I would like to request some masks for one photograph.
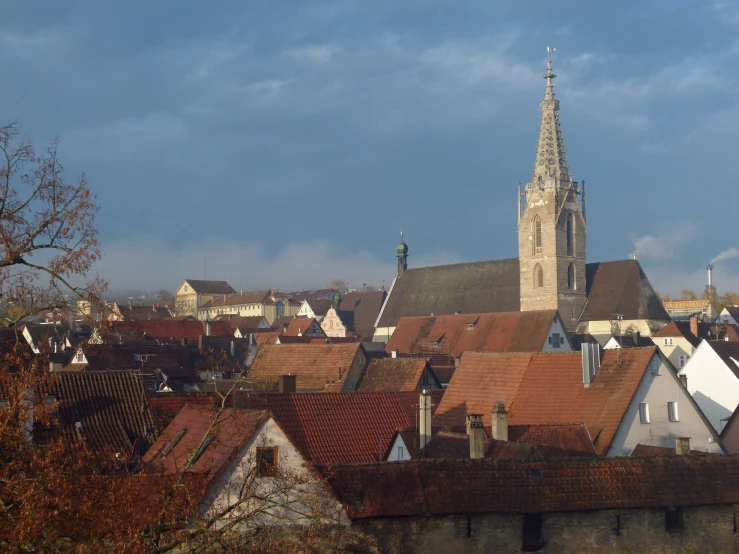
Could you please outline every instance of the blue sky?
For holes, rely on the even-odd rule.
[[[564,135],[574,179],[588,181],[588,261],[623,259],[636,249],[654,285],[664,292],[703,287],[706,262],[722,251],[738,246],[736,165],[739,128],[739,4],[702,1],[543,2],[431,1],[205,2],[162,0],[156,2],[42,1],[5,4],[0,25],[1,119],[16,119],[38,144],[59,135],[68,178],[85,170],[101,205],[99,227],[106,256],[97,269],[117,287],[175,288],[183,277],[202,278],[206,257],[208,278],[227,277],[238,289],[318,287],[337,277],[354,284],[391,281],[399,229],[404,228],[413,266],[516,256],[516,183],[530,178],[535,152],[547,44],[558,47],[553,61]],[[716,263],[714,280],[720,289],[739,289],[739,257]]]

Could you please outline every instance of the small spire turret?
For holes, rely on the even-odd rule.
[[[404,240],[404,233],[401,227],[401,240],[396,249],[398,261],[398,268],[397,272],[398,276],[403,275],[407,268],[408,247]]]

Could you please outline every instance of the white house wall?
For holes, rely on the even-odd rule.
[[[716,353],[708,342],[703,341],[696,350],[693,356],[679,373],[687,377],[687,388],[715,429],[720,433],[726,420],[734,411],[739,403],[739,380]]]
[[[567,332],[559,317],[556,317],[553,321],[541,351],[544,352],[569,352],[573,350],[569,340]],[[555,348],[553,338],[556,333],[560,337],[564,338],[564,342],[560,346]]]
[[[246,474],[255,468],[258,447],[278,447],[278,466],[280,472],[285,472],[299,484],[290,486],[287,501],[292,509],[288,513],[280,515],[279,519],[265,515],[260,517],[260,524],[291,524],[304,525],[310,523],[311,510],[302,500],[306,497],[325,496],[327,491],[321,476],[313,470],[272,418],[267,418],[254,435],[240,450],[235,458],[209,487],[202,508],[205,513],[215,513],[223,506],[237,501]],[[256,477],[255,482],[259,495],[268,494],[275,489],[275,477]],[[335,505],[336,516],[341,522],[345,522],[346,517],[338,502],[332,501]],[[272,513],[283,511],[278,508]],[[299,514],[309,514],[304,518]],[[225,524],[228,520],[223,520],[220,524]]]
[[[403,440],[400,434],[398,434],[392,446],[389,451],[386,461],[390,462],[411,460],[408,449]]]
[[[659,355],[655,353],[621,422],[608,451],[607,456],[628,456],[637,444],[675,448],[676,444],[675,438],[690,437],[691,449],[721,454],[722,450],[710,426],[705,421],[688,397],[677,377],[662,360]],[[669,422],[667,402],[677,401],[679,422]],[[640,423],[639,404],[645,401],[648,405],[650,423]],[[652,376],[653,369],[659,367],[659,375]]]

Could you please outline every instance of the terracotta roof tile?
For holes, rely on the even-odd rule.
[[[205,322],[167,319],[161,320],[141,320],[134,322],[115,322],[111,327],[111,333],[117,333],[125,335],[130,334],[137,337],[141,337],[145,334],[148,338],[158,340],[174,340],[179,341],[183,338],[193,341],[197,341],[199,336],[207,336]],[[226,321],[209,322],[212,336],[232,336],[233,332]]]
[[[454,430],[464,429],[466,414],[483,414],[484,425],[489,427],[492,408],[496,402],[504,402],[509,413],[509,425],[585,423],[598,453],[604,456],[650,361],[656,352],[656,347],[643,348],[603,350],[601,366],[589,387],[583,387],[581,353],[465,353],[446,391],[436,415],[437,422]]]
[[[377,461],[383,458],[392,438],[397,430],[411,425],[404,407],[398,395],[393,393],[309,393],[305,394],[266,394],[253,398],[253,406],[267,408],[294,445],[315,465]]]
[[[485,352],[530,352],[541,351],[547,340],[548,334],[556,315],[556,310],[485,313],[401,318],[386,347],[387,353],[396,350],[401,353],[422,354],[436,352],[457,357],[468,351]],[[438,341],[438,345],[435,349],[432,344]]]
[[[289,374],[297,376],[297,389],[305,391],[310,390],[316,391],[323,390],[328,383],[344,383],[349,370],[354,362],[357,355],[364,354],[360,343],[348,343],[344,344],[265,344],[260,347],[249,371],[249,379],[277,383],[280,376]]]
[[[377,291],[348,293],[342,296],[340,301],[337,307],[337,311],[341,319],[355,335],[363,337],[363,340],[371,340],[374,333],[375,324],[379,314],[387,295],[386,291],[381,290]]]
[[[358,392],[386,392],[409,391],[419,391],[425,388],[436,388],[440,390],[441,386],[424,358],[380,358],[371,360],[359,385]]]
[[[325,337],[325,334],[318,323],[315,318],[301,317],[290,320],[286,329],[282,334],[285,336],[300,336],[304,334],[312,324],[314,325],[314,329],[320,330],[321,334]]]
[[[539,425],[509,425],[509,440],[535,445],[541,448],[544,454],[549,458],[582,457],[596,456],[597,452],[592,442],[589,432],[584,424],[543,424]]]
[[[220,413],[207,406],[188,404],[181,410],[142,460],[145,471],[171,474],[180,472],[190,457],[194,454],[211,427],[212,440],[195,461],[190,470],[193,473],[205,473],[209,481],[215,477],[235,455],[243,444],[251,438],[266,417],[266,412],[258,410],[249,410],[228,408]],[[182,430],[186,430],[166,454],[165,451]]]
[[[468,459],[470,455],[469,435],[465,433],[458,433],[442,430],[435,433],[429,443],[418,455],[419,457],[432,458]],[[485,439],[484,455],[485,459],[530,461],[544,459],[544,455],[538,447],[532,444],[525,444],[518,442]]]

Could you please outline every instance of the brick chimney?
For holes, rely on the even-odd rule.
[[[684,455],[689,454],[690,450],[690,437],[677,437],[676,440],[676,455]]]
[[[431,397],[426,390],[423,390],[419,400],[419,449],[423,449],[431,440],[432,434],[431,422],[432,418],[431,401]]]
[[[482,424],[482,415],[476,414],[469,414],[469,435],[470,455],[470,459],[480,459],[484,458],[485,434]]]
[[[697,339],[699,336],[699,332],[698,317],[693,315],[690,319],[690,331]]]
[[[280,393],[296,393],[296,375],[281,375],[279,378],[279,387],[278,389]]]
[[[508,415],[503,402],[497,402],[491,415],[492,419],[491,426],[491,438],[495,440],[504,441],[508,441]]]

